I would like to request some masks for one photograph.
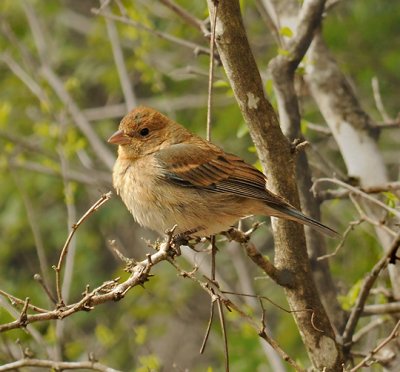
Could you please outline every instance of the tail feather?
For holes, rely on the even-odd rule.
[[[306,225],[330,237],[336,238],[341,237],[339,233],[327,226],[312,218],[305,215],[301,212],[291,206],[285,206],[277,205],[273,208],[278,212],[276,216],[279,217],[297,222],[301,224]]]

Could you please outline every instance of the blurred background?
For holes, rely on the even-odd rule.
[[[105,141],[117,128],[120,119],[133,107],[142,104],[156,108],[200,135],[205,137],[209,56],[201,50],[208,47],[208,41],[199,30],[185,22],[160,1],[142,0],[111,2],[98,13],[101,2],[93,0],[14,1],[1,0],[0,8],[0,289],[42,307],[51,306],[39,283],[32,278],[37,273],[54,289],[54,265],[72,225],[103,193],[112,190],[111,169],[117,150]],[[176,270],[166,262],[154,268],[153,276],[144,288],[136,287],[120,302],[105,304],[88,313],[79,313],[60,322],[36,323],[37,337],[20,329],[0,334],[0,362],[5,363],[21,357],[18,343],[38,357],[55,356],[64,360],[86,360],[89,353],[106,365],[122,370],[204,371],[221,370],[224,364],[222,337],[218,321],[214,323],[204,355],[199,354],[209,315],[210,298],[191,281],[178,277]],[[364,108],[376,122],[384,121],[376,107],[371,81],[376,77],[388,116],[396,118],[399,109],[400,63],[400,2],[388,1],[337,1],[325,18],[323,31],[326,42],[355,90]],[[141,261],[151,249],[147,243],[160,237],[136,225],[118,196],[114,197],[82,225],[71,245],[63,288],[68,302],[78,301],[87,284],[92,288],[116,277],[127,278],[123,263],[113,252],[108,241],[114,240],[125,255]],[[340,292],[340,302],[345,309],[353,305],[362,277],[380,257],[381,249],[369,224],[361,224],[350,234],[343,248],[329,263]],[[253,145],[222,68],[215,67],[212,140],[227,151],[237,154],[259,167]],[[287,308],[284,292],[256,268],[237,245],[221,243],[216,267],[227,290],[263,294]],[[299,70],[298,91],[301,101],[303,135],[312,145],[309,155],[316,177],[324,175],[318,160],[323,157],[339,172],[347,173],[340,152],[303,82]],[[273,371],[255,331],[233,313],[226,313],[232,371]],[[279,51],[254,1],[242,0],[241,5],[248,36],[258,63],[268,97],[275,104],[272,82],[267,70],[268,63]],[[267,303],[266,322],[273,336],[300,363],[308,364],[306,353],[291,315]],[[323,203],[323,222],[341,232],[359,216],[350,201],[336,199]],[[380,130],[379,144],[392,180],[398,180],[400,131],[397,127]],[[266,256],[273,257],[273,243],[268,219],[254,234],[253,241]],[[205,21],[209,15],[205,1],[179,0],[179,4],[197,19]],[[187,252],[178,262],[188,269],[196,264],[207,273],[209,262],[208,254]],[[260,310],[256,303],[239,296],[238,300],[256,317]],[[1,302],[0,323],[10,322],[13,318]],[[337,242],[328,240],[328,249],[333,252]],[[104,17],[111,13],[130,22]],[[396,197],[388,194],[386,202],[397,202]],[[250,227],[254,219],[243,222]]]

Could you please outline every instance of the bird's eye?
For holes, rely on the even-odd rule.
[[[149,129],[147,128],[142,128],[139,132],[140,135],[144,137],[148,135],[149,133]]]

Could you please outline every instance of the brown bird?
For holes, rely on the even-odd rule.
[[[251,215],[262,215],[278,217],[307,225],[329,236],[338,235],[334,230],[305,215],[279,196],[266,189],[266,177],[254,167],[246,163],[239,157],[226,153],[220,148],[196,135],[152,108],[138,107],[123,118],[117,131],[107,141],[118,146],[118,157],[113,170],[113,183],[116,190],[135,219],[139,224],[162,233],[176,225],[175,233],[196,236],[207,236],[227,230],[241,218]]]

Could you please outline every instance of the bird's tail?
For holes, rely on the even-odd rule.
[[[289,205],[274,205],[274,210],[277,212],[276,217],[285,218],[283,219],[291,220],[310,227],[328,236],[336,238],[341,236],[339,233],[327,226],[312,218],[305,215],[293,207]]]

